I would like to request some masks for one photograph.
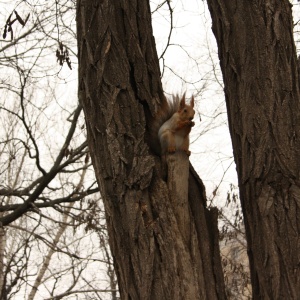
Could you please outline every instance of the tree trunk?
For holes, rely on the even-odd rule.
[[[300,272],[299,263],[300,245],[299,241],[300,221],[300,184],[299,180],[300,162],[299,150],[300,148],[299,83],[296,52],[293,37],[293,27],[291,5],[288,0],[274,1],[243,1],[207,0],[213,21],[213,31],[217,40],[220,60],[225,86],[225,94],[228,113],[229,125],[238,175],[241,200],[245,223],[254,299],[299,299],[300,291]]]
[[[218,245],[218,235],[216,214],[214,210],[208,212],[203,184],[189,165],[187,156],[179,152],[168,159],[169,177],[168,184],[162,180],[160,172],[160,160],[151,154],[145,139],[145,130],[152,125],[146,123],[145,115],[154,115],[164,97],[160,79],[159,65],[151,25],[151,14],[148,0],[118,0],[86,1],[82,0],[77,2],[77,20],[79,59],[79,98],[83,106],[86,120],[89,147],[96,175],[105,206],[109,237],[122,299],[166,299],[225,299],[225,294]],[[179,183],[185,185],[183,194],[178,192]],[[178,167],[185,169],[178,172]]]

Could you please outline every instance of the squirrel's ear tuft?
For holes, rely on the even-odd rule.
[[[192,108],[193,106],[194,108],[194,96],[192,96],[190,104]]]
[[[184,108],[185,104],[185,93],[184,93],[180,101],[180,105],[179,108],[180,110]]]

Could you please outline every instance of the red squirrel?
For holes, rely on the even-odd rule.
[[[158,137],[160,141],[161,149],[161,154],[169,153],[173,153],[178,150],[184,151],[188,155],[190,155],[189,146],[189,136],[191,129],[195,124],[192,120],[193,120],[195,114],[194,105],[194,99],[193,95],[189,106],[185,102],[185,93],[180,101],[178,95],[173,100],[177,106],[177,111],[166,121],[162,125],[159,129],[158,133]]]
[[[189,134],[192,127],[196,124],[192,121],[195,113],[194,108],[194,97],[192,97],[190,104],[186,104],[185,99],[185,93],[181,98],[177,95],[173,96],[173,100],[168,101],[165,97],[156,115],[151,117],[148,123],[149,125],[148,137],[147,139],[154,153],[164,156],[168,153],[172,153],[178,150],[184,151],[188,155],[190,155],[189,146]]]

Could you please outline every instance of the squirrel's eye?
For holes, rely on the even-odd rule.
[[[187,112],[187,109],[184,109],[184,112]]]

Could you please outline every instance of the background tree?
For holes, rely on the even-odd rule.
[[[299,190],[299,125],[300,125],[298,64],[293,36],[293,21],[290,1],[240,1],[236,2],[207,0],[213,21],[213,30],[217,40],[225,87],[225,93],[230,130],[239,180],[240,194],[245,223],[254,299],[297,299],[300,290],[299,245]]]

